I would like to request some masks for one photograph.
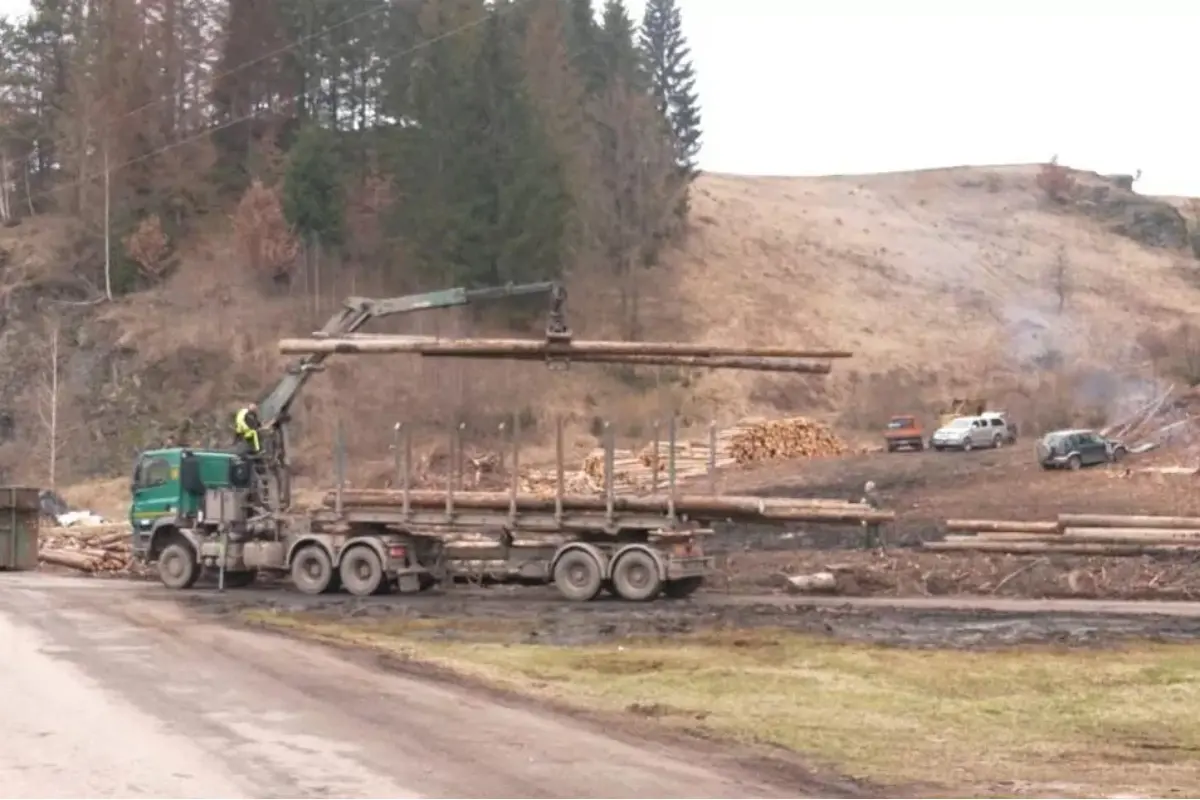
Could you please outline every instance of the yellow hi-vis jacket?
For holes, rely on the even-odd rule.
[[[249,426],[246,422],[246,417],[249,412],[249,408],[242,408],[237,413],[235,417],[235,432],[237,436],[249,442],[254,452],[259,452],[259,438],[257,430]]]

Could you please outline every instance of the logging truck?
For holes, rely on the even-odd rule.
[[[345,454],[339,425],[334,463],[339,478],[320,509],[293,509],[287,450],[288,410],[306,381],[331,353],[410,352],[426,357],[535,358],[561,368],[573,361],[621,362],[824,373],[829,367],[797,359],[846,357],[845,353],[808,353],[775,348],[770,352],[666,343],[573,343],[562,312],[565,292],[553,283],[471,290],[458,289],[381,301],[355,298],[311,340],[281,341],[281,351],[306,354],[259,405],[266,424],[259,454],[213,449],[170,447],[142,452],[134,467],[130,513],[134,556],[157,567],[161,582],[171,589],[187,589],[206,572],[215,573],[219,587],[247,586],[263,573],[288,577],[299,592],[318,594],[342,589],[359,597],[388,591],[413,592],[459,578],[551,583],[568,599],[587,602],[607,589],[622,599],[646,602],[662,594],[679,597],[693,593],[714,569],[714,558],[705,552],[704,539],[717,521],[749,521],[787,525],[805,521],[876,526],[892,518],[891,513],[842,502],[680,495],[674,479],[674,426],[672,422],[667,493],[642,497],[618,496],[613,489],[612,442],[606,444],[606,475],[603,495],[566,494],[559,425],[557,485],[551,497],[521,492],[518,483],[519,443],[517,424],[512,425],[512,480],[509,492],[466,492],[451,476],[443,492],[411,489],[411,436],[405,435],[399,491],[347,491],[344,479]],[[356,329],[375,317],[546,291],[552,302],[545,340],[422,340],[415,337],[354,338]]]

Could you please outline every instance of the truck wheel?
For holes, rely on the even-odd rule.
[[[997,434],[993,436],[992,445],[993,449],[998,449],[1002,447],[1003,441],[1001,435]]]
[[[962,448],[964,452],[970,452],[973,448],[973,443],[969,438],[964,441]]]
[[[661,590],[663,583],[659,575],[658,564],[650,554],[641,550],[631,550],[618,557],[612,571],[612,582],[615,593],[623,599],[633,601],[648,601],[657,596]]]
[[[560,593],[569,600],[589,602],[600,593],[603,582],[600,565],[592,555],[584,550],[571,550],[561,556],[554,567],[553,580]]]
[[[666,597],[674,599],[681,599],[690,596],[703,586],[704,582],[704,576],[691,576],[684,578],[665,582],[663,586],[663,593]]]
[[[188,542],[177,540],[167,545],[158,557],[158,571],[161,582],[168,588],[179,590],[191,588],[199,577],[201,572],[194,550]]]
[[[327,591],[333,582],[334,572],[330,558],[324,549],[318,545],[307,545],[294,555],[291,570],[291,576],[294,586],[303,593],[310,595],[317,595]]]
[[[343,587],[352,595],[363,597],[378,593],[384,584],[384,572],[381,560],[376,552],[367,545],[358,545],[343,554],[339,568],[339,573]]]
[[[1080,469],[1082,465],[1081,458],[1077,455],[1071,455],[1066,463],[1069,470],[1076,470]]]

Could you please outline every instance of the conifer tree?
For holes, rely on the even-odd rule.
[[[636,46],[634,25],[623,0],[606,0],[602,14],[602,22],[598,36],[598,54],[605,84],[618,82],[631,87],[640,87],[644,84],[641,58]]]
[[[685,181],[690,182],[697,173],[697,157],[700,149],[701,129],[701,118],[694,67],[682,24],[682,15],[676,0],[647,0],[640,36],[640,47],[646,68],[650,91],[661,114],[668,124],[676,150],[678,166]]]
[[[344,241],[345,221],[345,204],[344,191],[340,176],[342,171],[337,150],[337,141],[331,132],[314,123],[309,123],[299,134],[289,154],[283,187],[283,209],[287,220],[308,243],[319,242],[327,247],[339,245]]]

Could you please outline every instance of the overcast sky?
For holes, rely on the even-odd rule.
[[[703,168],[710,171],[756,174],[799,175],[873,172],[975,163],[1039,162],[1057,154],[1062,163],[1104,172],[1144,172],[1138,189],[1146,193],[1200,195],[1199,129],[1192,123],[1196,62],[1191,54],[1200,32],[1200,6],[1194,16],[1169,16],[1186,5],[1183,0],[1110,3],[1111,9],[1143,8],[1142,14],[1122,16],[1083,12],[1106,5],[1075,0],[1007,0],[1000,2],[937,0],[740,0],[680,0],[697,70],[704,120]],[[1003,17],[951,13],[967,6],[1003,8]],[[25,0],[0,0],[0,10],[23,13]],[[900,17],[872,14],[898,4],[908,13]],[[645,0],[626,0],[639,20]]]

